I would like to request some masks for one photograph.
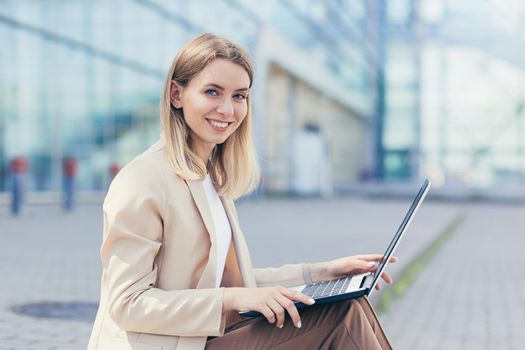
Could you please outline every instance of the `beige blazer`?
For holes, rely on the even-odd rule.
[[[222,336],[227,323],[234,323],[238,318],[235,313],[226,314],[222,311],[224,287],[241,286],[250,287],[276,285],[290,286],[311,282],[309,264],[285,265],[279,268],[253,269],[246,242],[241,231],[233,201],[221,197],[232,229],[232,244],[226,262],[221,288],[215,288],[216,250],[214,226],[211,213],[201,181],[184,181],[174,174],[168,163],[164,140],[161,139],[123,168],[112,182],[103,205],[104,224],[101,257],[103,268],[101,280],[100,304],[88,346],[88,350],[169,350],[204,349],[208,336]]]

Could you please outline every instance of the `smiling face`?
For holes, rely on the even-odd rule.
[[[222,143],[237,129],[247,114],[248,110],[248,103],[247,98],[249,93],[250,79],[248,74],[242,66],[224,59],[215,59],[210,63],[183,87],[172,80],[170,96],[172,104],[177,108],[182,108],[185,121],[189,128],[192,141],[192,148],[206,164],[211,152],[216,145]]]

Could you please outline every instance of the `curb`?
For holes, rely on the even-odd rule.
[[[380,315],[387,313],[392,302],[396,299],[401,297],[417,278],[424,269],[431,261],[434,256],[438,253],[447,241],[451,239],[464,221],[465,218],[463,214],[457,214],[443,231],[439,234],[437,238],[431,243],[420,253],[400,272],[396,282],[393,287],[383,291],[379,300],[377,310]]]

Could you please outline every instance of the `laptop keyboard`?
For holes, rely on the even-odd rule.
[[[351,280],[352,276],[346,276],[346,277],[334,280],[320,282],[309,284],[300,292],[311,297],[315,299],[316,298],[326,297],[340,294],[345,292]]]

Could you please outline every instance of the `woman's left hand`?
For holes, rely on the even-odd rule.
[[[325,262],[315,263],[311,265],[311,273],[313,281],[320,281],[336,279],[349,275],[356,275],[369,272],[374,273],[377,269],[378,263],[383,259],[383,255],[377,254],[370,254],[368,255],[357,255],[340,258]],[[393,281],[391,277],[386,273],[382,273],[381,277],[387,284],[391,284]],[[394,263],[398,261],[397,257],[390,257],[390,263]],[[376,289],[380,291],[381,287],[379,283],[376,284]]]

